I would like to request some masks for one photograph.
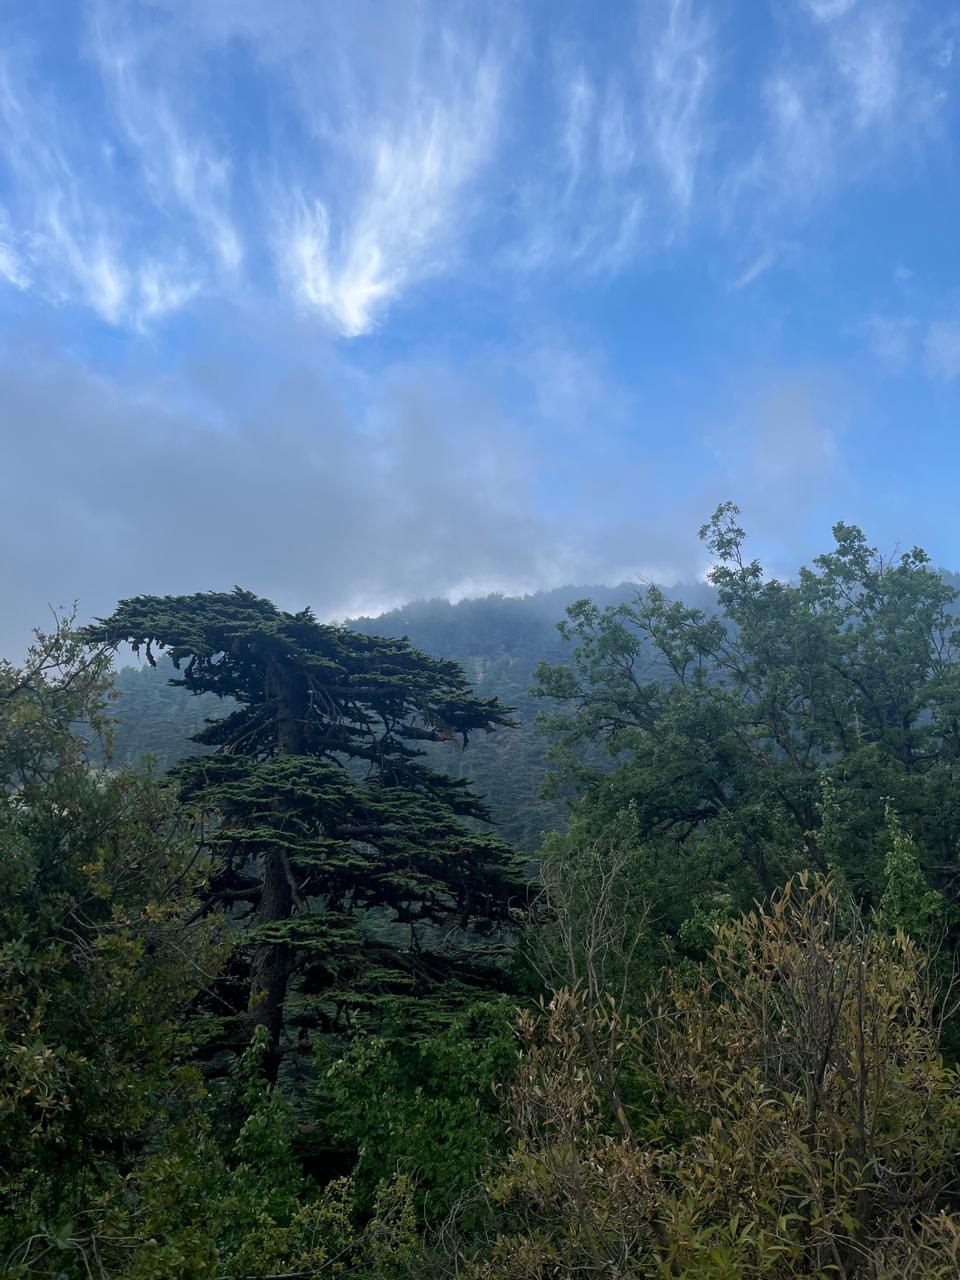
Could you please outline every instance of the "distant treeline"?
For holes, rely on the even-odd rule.
[[[574,646],[557,630],[566,610],[576,599],[589,598],[602,606],[618,604],[635,594],[635,585],[614,586],[572,586],[515,597],[493,594],[453,604],[443,599],[418,601],[381,615],[350,620],[346,625],[364,634],[403,638],[430,655],[459,662],[478,695],[495,696],[514,709],[515,727],[472,738],[465,752],[452,743],[426,747],[430,764],[458,778],[469,779],[491,807],[499,832],[509,841],[528,853],[536,848],[544,832],[565,826],[567,807],[561,795],[545,796],[541,793],[548,768],[548,744],[535,723],[544,703],[532,694],[538,663],[566,664]],[[161,771],[202,748],[189,741],[209,719],[226,715],[231,705],[211,694],[194,695],[169,683],[176,675],[169,658],[161,655],[156,666],[121,666],[117,672],[112,762],[116,765],[133,764],[151,755]],[[690,604],[712,608],[715,592],[706,584],[686,584],[670,593]]]

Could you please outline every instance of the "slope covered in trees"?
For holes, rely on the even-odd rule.
[[[574,644],[560,634],[557,625],[572,602],[588,596],[603,606],[622,602],[634,593],[627,584],[616,587],[569,587],[522,597],[489,596],[453,604],[445,600],[420,601],[375,617],[352,619],[350,628],[365,634],[409,639],[412,646],[435,657],[459,663],[477,694],[494,697],[513,709],[514,725],[475,741],[465,753],[450,742],[427,748],[430,764],[454,777],[470,781],[488,803],[502,837],[526,852],[534,852],[544,832],[565,825],[566,809],[562,798],[545,798],[541,790],[549,765],[547,740],[537,730],[537,718],[544,705],[532,694],[539,662],[564,664],[571,659]],[[117,670],[113,759],[118,764],[134,764],[149,752],[163,771],[185,755],[203,750],[190,739],[202,730],[207,718],[223,715],[228,706],[209,693],[196,695],[170,684],[170,661],[160,654],[157,667],[123,665]],[[709,607],[713,593],[705,587],[686,586],[676,592],[684,600]]]
[[[25,666],[0,665],[0,857],[7,887],[0,909],[0,1274],[126,1280],[350,1276],[540,1280],[581,1277],[791,1280],[950,1280],[960,1274],[960,1087],[955,976],[960,955],[960,624],[957,590],[915,549],[887,563],[854,527],[836,525],[834,546],[788,582],[770,578],[749,554],[735,508],[723,506],[701,534],[714,557],[712,608],[650,590],[635,597],[569,602],[564,627],[536,670],[556,774],[572,820],[537,847],[535,892],[526,896],[512,850],[488,828],[472,789],[419,753],[510,730],[508,713],[443,656],[278,609],[248,593],[126,600],[98,627],[39,636]],[[158,777],[98,760],[90,745],[107,729],[110,645],[165,646],[182,681],[227,713],[200,731],[203,749]],[[452,607],[424,606],[437,648],[464,641]]]

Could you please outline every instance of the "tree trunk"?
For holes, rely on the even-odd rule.
[[[284,670],[275,665],[270,674],[269,680],[277,706],[277,749],[279,755],[299,755],[304,753],[305,735],[305,723],[307,707],[307,690],[305,678],[301,672]]]
[[[264,942],[255,947],[251,965],[248,1011],[248,1025],[251,1036],[258,1026],[266,1027],[269,1038],[269,1050],[265,1065],[270,1078],[275,1080],[280,1060],[279,1046],[283,1027],[284,1008],[293,957],[288,943]],[[276,705],[278,755],[303,755],[305,737],[304,730],[307,705],[306,684],[302,674],[275,663],[268,672],[267,688]],[[254,928],[287,920],[292,916],[295,906],[291,870],[283,850],[272,849],[263,854],[263,889],[254,919]]]
[[[258,1025],[265,1027],[269,1037],[269,1052],[265,1063],[269,1077],[275,1079],[279,1063],[279,1045],[283,1023],[284,1004],[291,965],[290,947],[282,943],[264,942],[255,947],[251,965],[248,1022],[251,1036]],[[293,895],[284,854],[275,850],[265,854],[263,860],[263,890],[254,921],[254,927],[288,919],[292,913]]]

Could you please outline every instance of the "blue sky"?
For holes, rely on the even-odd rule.
[[[695,530],[722,498],[739,501],[759,552],[780,572],[824,548],[835,519],[859,521],[884,552],[921,542],[939,563],[960,568],[956,504],[960,394],[960,6],[941,0],[644,0],[628,3],[239,0],[0,0],[0,554],[6,607],[0,643],[11,646],[54,605],[78,598],[83,614],[107,610],[120,594],[245,586],[332,617],[373,610],[413,597],[649,576],[676,581],[705,569]]]

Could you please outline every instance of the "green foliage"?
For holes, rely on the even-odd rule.
[[[11,1257],[12,1274],[38,1274],[39,1255],[86,1257],[108,1203],[165,1144],[185,1121],[201,1091],[181,1013],[215,965],[216,921],[186,923],[204,867],[170,798],[150,777],[131,773],[97,774],[88,767],[80,725],[94,731],[103,725],[109,663],[102,651],[89,656],[66,622],[53,635],[39,635],[22,668],[0,665],[0,856],[6,891],[0,903],[0,1078],[0,1259]]]
[[[469,1190],[495,1155],[501,1154],[505,1140],[496,1088],[511,1076],[516,1057],[515,1008],[503,999],[475,1005],[458,1015],[438,1034],[421,1039],[399,1034],[360,1040],[325,1073],[323,1091],[337,1140],[358,1153],[353,1178],[368,1204],[377,1188],[397,1172],[410,1180],[419,1212],[434,1219],[446,1213],[461,1194]]]
[[[737,910],[803,866],[841,876],[864,905],[878,905],[887,887],[887,805],[896,812],[932,891],[945,892],[955,874],[960,836],[960,726],[956,594],[917,548],[887,563],[852,526],[835,526],[835,549],[819,558],[792,583],[766,577],[758,561],[746,559],[736,508],[726,503],[700,533],[716,560],[710,579],[717,592],[719,614],[688,606],[653,586],[631,602],[602,609],[586,599],[571,606],[562,631],[577,645],[572,666],[542,665],[538,690],[556,706],[549,718],[561,780],[577,792],[575,839],[581,844],[631,806],[649,860],[651,892],[665,933],[676,935],[686,919],[713,914],[721,903]],[[602,770],[584,763],[584,746],[603,746],[609,766]]]
[[[615,994],[624,1007],[631,1008],[643,998],[668,957],[662,940],[646,926],[658,882],[647,850],[640,838],[636,813],[632,807],[617,815],[607,828],[584,837],[584,824],[577,818],[565,834],[552,833],[543,844],[540,857],[541,894],[533,909],[526,950],[546,987],[568,984]]]
[[[670,979],[661,995],[653,992],[643,1018],[628,1019],[612,998],[592,1002],[588,988],[566,988],[521,1022],[522,1059],[508,1098],[514,1145],[488,1190],[497,1217],[482,1245],[465,1239],[449,1270],[479,1280],[538,1280],[545,1275],[787,1279],[791,1277],[945,1277],[955,1275],[960,1255],[960,1222],[949,1213],[960,1148],[960,1081],[939,1056],[940,1009],[923,951],[901,931],[866,928],[856,909],[840,900],[830,884],[800,878],[768,905],[718,929],[709,967]],[[613,1088],[631,1058],[656,1082],[642,1129],[614,1104]]]
[[[399,1175],[378,1188],[372,1215],[363,1227],[359,1224],[353,1204],[354,1188],[350,1178],[336,1179],[300,1206],[284,1226],[263,1220],[225,1264],[224,1277],[252,1277],[284,1275],[338,1275],[383,1280],[415,1274],[415,1265],[421,1252],[409,1181]]]
[[[371,1187],[365,1214],[361,1212],[354,1178],[334,1178],[321,1188],[304,1170],[296,1152],[302,1125],[281,1089],[266,1078],[270,1047],[266,1029],[258,1028],[249,1049],[234,1063],[224,1088],[228,1108],[246,1112],[224,1159],[216,1195],[219,1230],[217,1236],[219,1271],[226,1276],[252,1276],[319,1271],[335,1274],[396,1276],[416,1255],[418,1242],[411,1180],[399,1175],[385,1177]]]
[[[472,733],[486,733],[510,723],[508,711],[495,700],[475,697],[456,663],[428,657],[401,640],[373,637],[318,623],[308,609],[292,615],[240,589],[231,593],[127,600],[86,634],[91,641],[129,642],[152,662],[154,646],[166,648],[186,690],[232,699],[236,709],[195,736],[215,753],[184,761],[175,772],[181,797],[206,814],[205,845],[215,860],[206,900],[211,910],[229,906],[231,922],[244,935],[220,999],[235,1002],[235,1019],[224,1021],[224,1044],[243,1044],[257,1024],[268,1027],[276,1067],[281,1039],[307,1027],[331,1030],[387,1001],[498,985],[497,973],[470,945],[472,936],[509,923],[511,901],[524,890],[518,861],[508,845],[475,826],[488,812],[466,784],[427,765],[422,745],[456,739],[465,747]]]
[[[889,846],[884,863],[886,884],[881,901],[881,914],[890,927],[901,929],[912,937],[921,939],[926,938],[945,925],[945,902],[943,894],[930,888],[922,870],[920,852],[915,842],[904,830],[896,815],[888,810],[887,819]]]

